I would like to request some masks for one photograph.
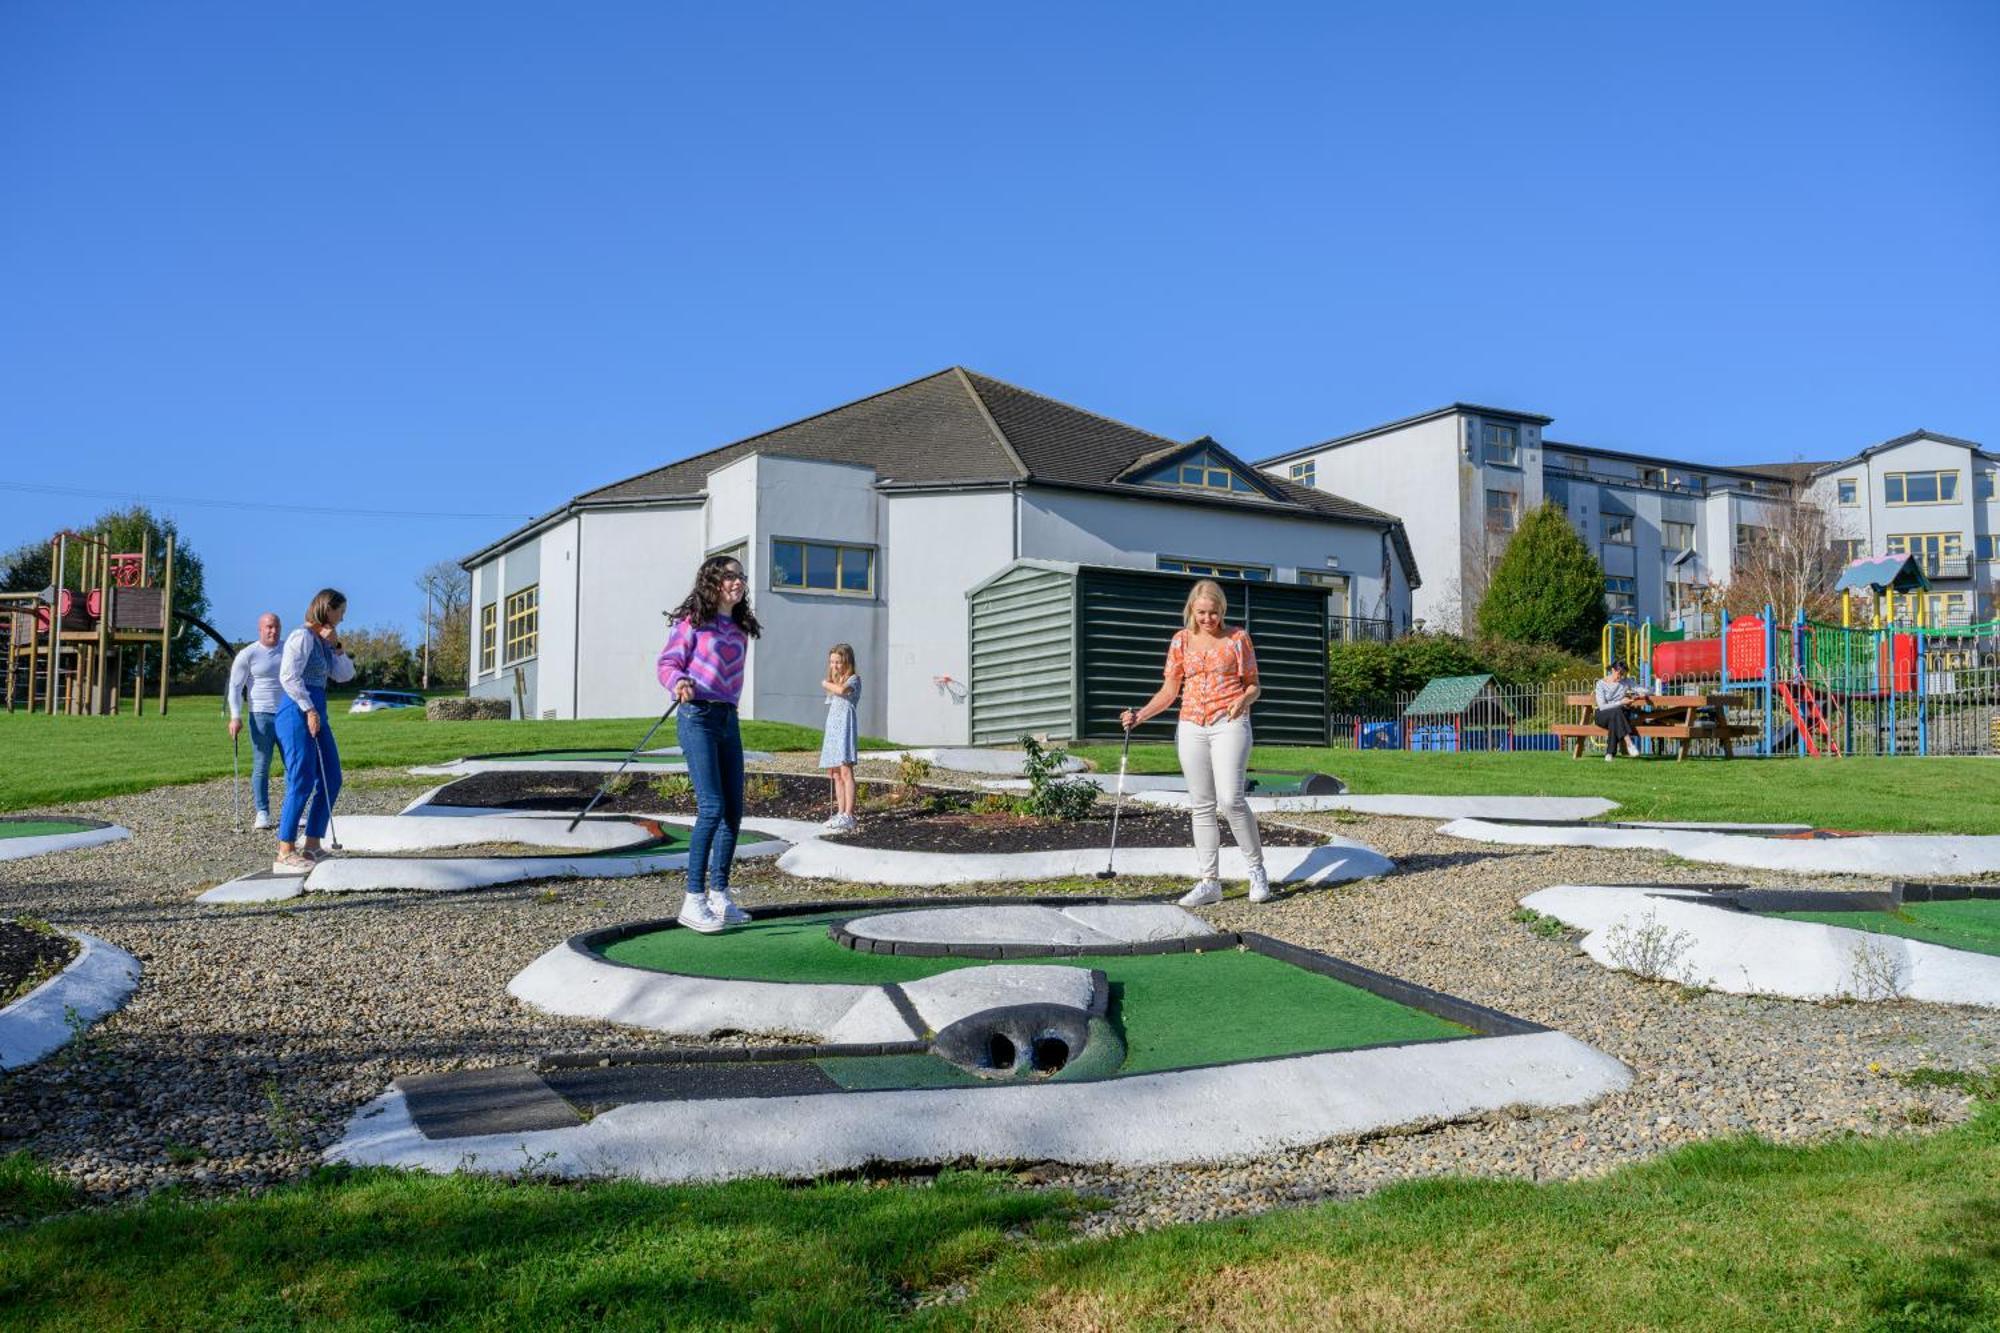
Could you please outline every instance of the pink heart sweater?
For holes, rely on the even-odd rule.
[[[699,628],[687,619],[675,620],[657,663],[658,681],[672,693],[683,679],[693,682],[695,700],[736,704],[741,696],[749,638],[732,618],[719,617]]]

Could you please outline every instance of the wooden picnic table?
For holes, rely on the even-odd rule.
[[[1694,739],[1717,740],[1725,758],[1733,757],[1732,740],[1752,734],[1751,728],[1729,724],[1726,709],[1743,706],[1744,696],[1731,693],[1704,693],[1700,694],[1653,694],[1634,713],[1634,729],[1641,737],[1656,742],[1672,740],[1678,743],[1677,762],[1685,759]],[[1576,722],[1551,726],[1552,733],[1570,740],[1574,757],[1581,759],[1587,739],[1608,738],[1608,731],[1594,722],[1596,705],[1594,693],[1566,694],[1564,704],[1577,709]]]

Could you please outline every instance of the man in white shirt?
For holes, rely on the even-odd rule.
[[[243,704],[247,697],[250,733],[253,744],[252,788],[256,810],[255,829],[272,828],[269,806],[269,776],[272,753],[276,740],[275,718],[282,695],[279,674],[282,656],[280,619],[269,611],[258,618],[258,639],[241,650],[234,659],[225,696],[229,715],[228,732],[233,742],[243,729]]]

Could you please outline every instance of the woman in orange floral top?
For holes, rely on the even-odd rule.
[[[1250,901],[1262,903],[1271,897],[1257,826],[1244,798],[1245,777],[1252,736],[1249,711],[1261,693],[1254,648],[1245,630],[1226,627],[1227,597],[1219,583],[1204,579],[1194,585],[1184,606],[1184,627],[1170,642],[1161,689],[1139,709],[1124,711],[1121,720],[1127,730],[1159,714],[1180,698],[1177,749],[1190,797],[1194,838],[1201,862],[1200,880],[1179,902],[1184,906],[1203,906],[1221,901],[1219,809],[1248,865]]]

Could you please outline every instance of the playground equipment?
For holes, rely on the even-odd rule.
[[[158,649],[158,710],[167,710],[167,666],[176,619],[187,619],[172,609],[174,541],[170,534],[157,561],[146,537],[138,552],[114,552],[102,537],[65,530],[51,538],[51,585],[40,592],[0,594],[0,662],[4,662],[6,710],[107,714],[119,712],[126,683],[131,680],[134,715],[141,714],[149,650]],[[127,649],[134,655],[128,672]]]

